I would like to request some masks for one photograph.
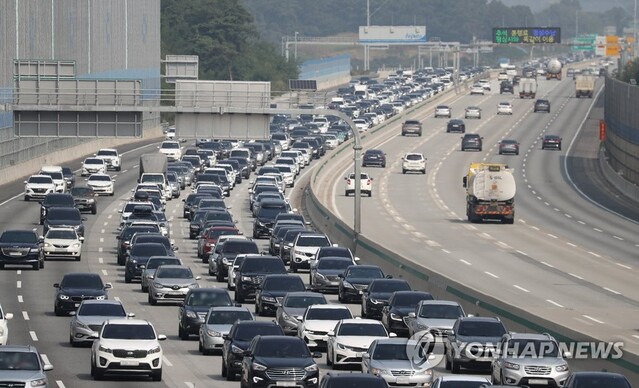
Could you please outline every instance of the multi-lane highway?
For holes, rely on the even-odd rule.
[[[639,351],[639,340],[635,324],[639,295],[635,284],[639,243],[636,206],[617,199],[612,205],[621,216],[593,203],[572,182],[584,182],[584,161],[576,160],[587,155],[583,141],[572,142],[590,111],[593,99],[575,99],[573,81],[540,80],[538,96],[551,100],[551,113],[533,113],[533,101],[494,92],[485,96],[461,96],[449,98],[454,117],[462,117],[465,106],[478,105],[483,109],[482,120],[466,120],[466,132],[478,132],[485,138],[482,152],[460,152],[460,135],[445,133],[446,119],[433,118],[433,108],[425,109],[415,115],[424,123],[424,137],[400,137],[399,121],[365,140],[364,148],[382,148],[388,155],[387,169],[365,168],[374,178],[373,197],[362,199],[362,235],[426,268],[507,303],[604,341],[623,341],[627,350]],[[517,188],[515,225],[491,224],[469,224],[465,214],[465,193],[461,181],[470,163],[483,161],[506,163],[515,170]],[[318,179],[319,199],[344,221],[352,225],[353,200],[343,196],[343,180],[337,179],[351,169],[343,164],[350,155],[344,155],[341,159],[331,162]],[[428,158],[428,174],[401,175],[401,159],[406,152],[423,152]],[[520,156],[498,156],[498,142],[505,138],[517,139],[521,143]],[[557,134],[563,137],[562,151],[541,150],[541,137],[545,134]],[[514,107],[512,116],[496,116],[497,102],[510,100]],[[607,200],[599,189],[600,200]]]

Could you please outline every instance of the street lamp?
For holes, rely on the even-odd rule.
[[[297,59],[297,54],[298,40],[298,36],[299,32],[295,31],[294,36],[295,41],[294,48],[294,57],[296,61]]]

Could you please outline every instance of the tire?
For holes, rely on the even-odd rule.
[[[216,276],[216,280],[219,282],[223,282],[225,277],[221,274],[221,271],[217,271]]]
[[[148,295],[148,303],[151,305],[157,305],[157,300],[150,295]]]
[[[179,324],[178,327],[178,337],[182,340],[187,340],[189,339],[189,335]]]
[[[125,264],[125,260],[119,256],[118,256],[117,260],[117,264],[121,266]]]
[[[333,363],[331,358],[329,356],[329,351],[327,348],[326,362],[327,366],[332,367],[333,367]]]
[[[349,196],[349,192],[347,191],[345,191],[345,196],[348,197]]]
[[[43,269],[45,265],[44,262],[44,258],[41,262],[40,260],[39,267],[39,269]]]
[[[422,174],[426,174],[426,170],[424,168],[422,171]]]
[[[451,368],[451,363],[448,358],[449,357],[445,357],[445,370],[448,370],[448,372]]]
[[[244,303],[245,301],[245,299],[243,295],[242,295],[240,291],[239,293],[237,288],[236,286],[235,298],[238,303]]]
[[[129,277],[125,275],[125,282],[126,284],[130,284],[132,281],[133,280]]]
[[[290,264],[290,268],[291,272],[296,273],[298,272],[298,269],[296,265],[295,266],[295,261],[293,260],[291,260]]]
[[[162,381],[162,370],[160,367],[160,369],[152,371],[151,374],[151,380],[157,382]]]
[[[372,197],[372,191],[369,191],[368,193],[368,197]]]
[[[406,169],[402,169],[402,174],[406,174]]]
[[[451,372],[454,374],[459,374],[461,369],[459,363],[455,362],[454,359],[451,362]]]
[[[29,196],[25,196],[24,199],[24,201],[28,201],[26,202],[30,201],[30,197]]]
[[[345,303],[345,299],[343,298],[341,293],[340,293],[338,289],[338,301],[341,303]]]
[[[114,196],[114,193],[113,192],[108,195],[110,196]]]
[[[75,261],[81,261],[81,256],[77,256],[75,259]]]
[[[32,270],[39,271],[40,267],[40,262],[36,262],[38,263],[33,264],[32,268],[34,269]]]
[[[63,316],[65,315],[63,311],[56,306],[54,304],[54,314],[57,316]]]
[[[141,290],[143,293],[147,293],[148,291],[148,286],[143,286],[142,285]]]
[[[69,338],[69,343],[72,347],[76,347],[77,345],[77,344],[73,339],[73,337],[70,333]]]
[[[95,367],[93,368],[94,372],[93,374],[94,380],[99,381],[103,380],[105,372],[103,368]]]

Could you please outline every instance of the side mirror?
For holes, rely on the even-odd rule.
[[[223,334],[222,337],[224,340],[228,340],[229,338],[228,334]]]
[[[5,319],[8,320],[14,319],[13,318],[13,313],[6,313],[5,315]]]
[[[408,315],[408,317],[413,318],[417,317],[416,316],[416,313],[414,312],[409,312]]]
[[[358,257],[354,257],[354,261],[357,261],[355,262],[362,260]]]
[[[397,334],[392,332],[390,334],[389,332],[389,337],[392,338],[396,338],[397,336]]]
[[[336,336],[335,335],[334,331],[329,331],[327,334],[327,336],[332,337]]]
[[[127,317],[130,318],[132,318],[136,316],[135,313],[127,313]]]
[[[370,354],[368,353],[362,353],[362,358],[364,359],[368,359],[370,358]]]
[[[110,289],[112,288],[112,284],[110,283],[106,283],[104,287],[106,289]]]
[[[85,238],[81,236],[78,238],[79,241],[84,242]]]
[[[167,339],[166,335],[162,334],[159,334],[157,337],[158,340],[161,341],[165,340]]]
[[[385,278],[387,279],[391,279],[394,277],[391,275],[386,275]]]
[[[566,358],[572,358],[572,353],[568,351],[564,351],[566,352],[563,352],[563,357]]]
[[[315,358],[320,358],[322,357],[322,353],[318,351],[316,351],[312,353],[312,357]]]
[[[195,280],[200,280],[201,278],[201,276],[197,276],[196,275]]]
[[[52,286],[55,288],[59,288],[60,287],[59,284],[60,283],[56,283]]]
[[[72,316],[78,315],[77,314],[77,312],[76,311],[72,311],[68,314]]]
[[[45,371],[49,371],[53,370],[53,366],[50,364],[44,364],[43,366],[43,370]]]
[[[87,221],[87,218],[86,217],[82,217],[81,220],[83,221]]]

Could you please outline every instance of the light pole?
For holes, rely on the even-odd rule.
[[[300,34],[296,31],[295,30],[294,36],[295,40],[294,49],[294,56],[295,60],[297,60],[297,56],[298,38],[298,34]]]

